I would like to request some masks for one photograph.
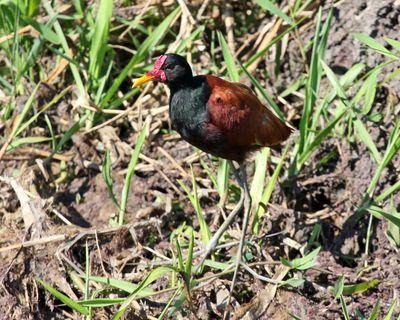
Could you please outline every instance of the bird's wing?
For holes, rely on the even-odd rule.
[[[286,140],[292,131],[292,129],[279,119],[271,110],[264,106],[250,88],[242,84],[229,82],[219,78],[211,76],[206,76],[206,80],[212,90],[208,102],[208,109],[212,124],[222,131],[230,144],[241,146],[250,146],[254,145],[265,146],[269,146],[276,145]]]

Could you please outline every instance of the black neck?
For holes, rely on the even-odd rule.
[[[185,78],[180,78],[179,81],[169,82],[167,84],[170,89],[172,93],[175,92],[176,92],[182,89],[188,88],[193,86],[193,76],[189,76]]]

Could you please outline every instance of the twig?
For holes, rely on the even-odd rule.
[[[20,114],[18,114],[13,117],[12,124],[11,128],[10,133],[7,138],[7,139],[0,150],[0,162],[2,158],[7,150],[7,149],[9,145],[12,141],[14,137],[13,133],[17,128],[17,127],[19,124]]]
[[[181,8],[182,15],[181,20],[179,32],[174,42],[169,46],[168,51],[174,52],[180,43],[182,39],[185,39],[192,31],[195,24],[195,21],[190,12],[184,0],[177,0]]]
[[[235,41],[233,29],[234,22],[232,5],[228,0],[228,3],[227,1],[223,7],[222,5],[222,16],[224,21],[227,34],[228,45],[232,53],[236,51],[235,48]]]
[[[54,235],[43,238],[23,242],[7,246],[7,247],[0,248],[0,253],[6,252],[6,251],[34,246],[40,245],[52,242],[64,241],[67,237],[65,234],[57,234],[59,235]]]
[[[55,215],[67,225],[72,225],[72,223],[63,215],[58,210],[54,208],[52,211]]]
[[[4,280],[11,269],[14,263],[21,252],[22,251],[22,247],[19,247],[19,249],[9,264],[7,268],[4,272],[0,279],[0,283],[3,285]],[[1,252],[1,247],[0,249],[0,254]]]
[[[253,270],[246,264],[241,261],[240,263],[243,268],[256,278],[265,282],[271,283],[274,284],[280,284],[281,282],[280,280],[276,280],[262,276],[257,273]]]
[[[70,161],[73,157],[73,155],[65,154],[67,155],[59,154],[52,154],[52,152],[35,148],[31,147],[26,147],[24,148],[19,148],[18,151],[19,154],[26,154],[38,156],[46,158],[48,158],[52,156],[53,159],[60,161],[66,161],[66,162]]]
[[[105,121],[102,123],[87,130],[83,132],[83,134],[87,134],[97,130],[108,125],[129,114],[132,110],[136,108],[139,103],[141,103],[141,101],[142,97],[146,94],[151,85],[152,84],[148,84],[143,91],[142,91],[137,99],[134,104],[123,112],[120,113],[110,119]]]
[[[103,272],[106,277],[108,277],[109,276],[106,270],[105,269],[103,262],[103,260],[99,244],[99,241],[97,232],[95,232],[96,245],[97,251],[99,255],[101,267]]]
[[[198,11],[197,16],[196,15],[197,20],[199,20],[203,17],[202,16],[210,1],[211,0],[205,0]]]
[[[173,165],[181,173],[183,177],[189,178],[190,176],[182,167],[182,166],[178,164],[178,163],[166,150],[161,147],[157,147],[157,150],[163,154]]]
[[[158,161],[152,159],[142,154],[140,154],[139,157],[140,159],[144,160],[152,165],[153,169],[158,172],[161,176],[181,197],[185,197],[185,196],[182,192],[171,180],[164,172],[160,169],[161,165]]]
[[[257,50],[257,52],[259,52],[265,49],[276,35],[278,31],[282,24],[282,19],[277,19],[271,31],[265,36]],[[254,61],[251,65],[249,65],[247,69],[249,73],[253,73],[256,69],[258,65],[261,61],[263,58],[263,56],[260,56],[259,58]]]

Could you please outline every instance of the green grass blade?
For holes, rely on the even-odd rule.
[[[324,70],[326,75],[334,89],[335,89],[336,93],[339,97],[343,99],[347,99],[346,93],[331,69],[330,69],[328,65],[327,66],[323,60],[321,60],[320,63]]]
[[[30,17],[32,17],[38,14],[39,14],[40,6],[40,0],[30,0],[28,1],[27,2],[26,15]]]
[[[318,12],[312,51],[311,55],[311,59],[309,72],[305,89],[305,97],[304,106],[302,114],[300,121],[300,138],[299,145],[298,149],[300,154],[304,151],[308,134],[308,126],[312,117],[313,109],[316,99],[316,95],[318,92],[319,83],[321,75],[318,65],[318,60],[323,61],[322,57],[318,57],[318,44],[320,29],[322,10],[321,12],[321,8]]]
[[[397,215],[390,214],[379,208],[375,206],[372,206],[368,209],[367,209],[369,212],[377,218],[380,219],[383,217],[391,223],[400,228],[400,222],[399,213],[397,213]]]
[[[333,287],[332,292],[335,299],[339,299],[342,294],[343,294],[344,284],[344,277],[342,276],[341,275],[337,281],[336,281],[334,286]]]
[[[113,181],[111,175],[111,162],[110,153],[107,149],[104,159],[102,167],[102,175],[106,185],[109,197],[110,197],[113,202],[117,207],[117,208],[121,208],[120,207],[113,191]]]
[[[258,205],[252,229],[253,234],[258,234],[260,226],[260,222],[265,212],[265,209],[271,197],[274,187],[278,180],[278,178],[282,168],[284,160],[286,157],[286,153],[287,155],[289,145],[287,145],[284,150],[284,151],[276,168],[272,176],[269,180],[267,185],[264,191],[263,192],[260,202],[263,205]]]
[[[96,105],[99,105],[101,100],[102,95],[103,96],[106,85],[106,84],[108,81],[109,80],[113,65],[113,61],[110,59],[109,63],[104,75],[98,79],[98,86],[94,102],[95,102]],[[113,57],[114,57],[114,54],[113,53],[109,55]],[[126,96],[124,100],[128,99],[127,98]]]
[[[74,7],[76,11],[79,16],[79,17],[83,17],[84,13],[84,9],[83,11],[81,0],[73,0],[71,1],[74,6]]]
[[[217,35],[222,51],[222,52],[227,69],[229,77],[232,81],[237,82],[239,81],[239,73],[235,65],[235,59],[230,51],[230,49],[223,36],[221,32],[217,30]]]
[[[329,123],[325,128],[318,133],[313,141],[309,144],[300,157],[298,161],[298,165],[300,169],[301,168],[314,151],[315,151],[322,142],[331,132],[335,127],[340,120],[342,119],[347,112],[347,108],[340,113],[336,116],[336,118]]]
[[[58,20],[55,20],[54,25],[55,30],[62,47],[65,55],[72,59],[72,57],[70,53],[70,49],[69,47],[62,28]],[[80,94],[82,97],[86,97],[86,92],[82,79],[80,75],[77,67],[73,64],[69,64],[69,66],[73,75],[75,82]],[[56,15],[49,1],[47,0],[46,0],[42,2],[45,9],[51,18],[55,17]]]
[[[175,239],[175,244],[177,249],[178,259],[178,270],[181,274],[182,273],[184,272],[184,268],[183,257],[182,250],[178,238]]]
[[[197,39],[204,31],[205,29],[205,25],[201,25],[186,38],[181,41],[176,49],[176,53],[180,54],[188,45],[190,43]]]
[[[19,116],[10,134],[13,139],[20,131],[20,127],[22,123],[30,111],[34,102],[36,98],[36,95],[42,83],[38,83],[32,92],[25,104],[20,115]]]
[[[394,184],[381,193],[381,194],[374,199],[375,203],[379,203],[387,199],[387,198],[400,190],[400,180]]]
[[[175,299],[176,296],[181,293],[181,289],[177,289],[171,297],[163,310],[160,315],[159,314],[158,320],[163,320],[166,315],[170,307]]]
[[[375,320],[377,319],[380,307],[380,299],[378,298],[368,319],[369,320]]]
[[[365,99],[364,103],[363,112],[364,114],[368,114],[370,111],[375,100],[376,91],[377,87],[377,78],[379,73],[379,69],[376,70],[370,74],[364,83],[365,87]]]
[[[38,119],[41,114],[42,114],[51,107],[59,102],[71,88],[67,87],[58,94],[49,102],[46,105],[33,115],[25,122],[19,126],[18,125],[18,130],[16,131],[15,136],[19,135],[20,134],[35,121]],[[27,103],[32,103],[28,99]],[[32,96],[34,100],[37,97],[33,96]],[[36,87],[34,91],[36,95]],[[24,114],[23,119],[26,115]],[[39,83],[38,86],[40,85]]]
[[[398,51],[400,52],[400,41],[394,40],[395,39],[385,38],[387,37],[384,38],[387,43],[388,43],[394,48]]]
[[[65,132],[63,136],[58,143],[56,147],[55,152],[59,152],[62,148],[65,143],[77,132],[78,132],[85,122],[87,118],[87,115],[85,115],[81,117],[80,120],[75,123]]]
[[[89,299],[90,289],[89,283],[90,273],[90,254],[87,240],[86,239],[85,246],[85,281],[84,300]]]
[[[200,205],[200,199],[198,198],[197,185],[194,172],[192,166],[191,168],[192,181],[193,191],[193,197],[191,198],[193,206],[194,206],[196,211],[199,222],[202,240],[204,243],[208,243],[211,238],[211,233],[208,225],[206,221]]]
[[[39,32],[40,35],[45,39],[51,43],[57,45],[61,44],[61,42],[57,34],[53,31],[47,26],[41,23],[40,23],[33,19],[28,17],[24,17],[23,19],[25,23],[30,25]]]
[[[276,114],[281,120],[281,121],[285,121],[285,117],[284,115],[275,101],[268,93],[263,87],[258,80],[249,73],[241,63],[240,65],[242,69],[249,78],[253,84],[259,91],[263,97],[267,100],[269,106],[273,109]]]
[[[46,113],[45,116],[45,120],[51,136],[52,146],[52,150],[54,151],[56,147],[56,139],[53,127],[52,126],[50,119],[47,115]]]
[[[298,148],[298,152],[302,155],[305,150],[310,139],[310,133],[309,129],[313,117],[315,104],[317,99],[322,73],[320,61],[323,61],[329,33],[330,29],[330,25],[333,13],[332,7],[330,10],[324,24],[321,29],[322,10],[319,8],[316,27],[311,56],[310,68],[308,76],[308,79],[305,90],[305,101],[301,119],[300,120],[300,139]],[[298,171],[302,165],[297,165],[297,169]]]
[[[340,301],[342,309],[344,319],[346,320],[350,320],[349,312],[344,298],[343,295],[340,295]]]
[[[185,264],[185,271],[186,281],[190,291],[191,288],[190,283],[192,269],[193,263],[193,256],[194,242],[194,238],[193,229],[190,229],[190,233],[189,237],[190,237],[188,252],[187,258]]]
[[[290,312],[288,312],[288,315],[294,320],[302,320],[300,317]]]
[[[80,314],[89,316],[90,313],[88,309],[84,307],[59,291],[46,282],[38,278],[35,279],[48,291],[56,298],[65,304],[72,309],[80,313]]]
[[[219,159],[219,162],[217,174],[217,181],[216,179],[217,185],[217,190],[219,194],[220,198],[223,198],[228,189],[229,177],[230,167],[229,162],[225,159]]]
[[[311,248],[315,245],[320,246],[320,245],[317,241],[321,233],[321,224],[317,223],[319,224],[315,224],[308,240],[305,252],[308,252],[310,248]]]
[[[196,212],[196,213],[199,223],[201,235],[201,239],[203,243],[207,244],[211,238],[211,233],[208,225],[202,212],[197,192],[197,185],[193,169],[191,167],[192,178],[192,182],[193,192],[190,192],[189,188],[180,180],[178,180],[178,182],[184,191],[185,191],[189,198]]]
[[[282,264],[292,269],[299,270],[305,270],[311,268],[315,264],[317,256],[322,247],[318,247],[304,256],[300,258],[297,258],[291,261],[281,257],[280,260]]]
[[[385,233],[391,244],[394,248],[400,248],[400,227],[393,223],[389,221]],[[397,212],[395,207],[393,204],[393,198],[391,203],[390,210],[388,213],[389,214],[400,219],[400,212]]]
[[[89,53],[89,73],[94,80],[96,80],[99,78],[102,67],[105,54],[108,47],[107,43],[108,39],[109,28],[111,20],[113,7],[113,0],[100,0],[98,9],[95,20],[94,33],[92,38],[91,45]]]
[[[125,301],[120,307],[117,313],[114,315],[113,320],[117,320],[121,318],[127,308],[128,308],[132,301],[136,299],[138,294],[144,289],[147,288],[150,284],[163,276],[167,273],[174,271],[173,268],[169,267],[161,266],[163,267],[158,267],[149,273],[149,274],[141,283],[135,290]]]
[[[293,25],[294,23],[292,19],[288,16],[281,10],[272,2],[269,0],[256,0],[256,3],[260,6],[265,10],[269,11],[270,13],[279,17],[283,20],[286,21],[289,25]]]
[[[139,285],[137,284],[131,283],[131,282],[118,279],[104,277],[96,276],[91,276],[89,278],[91,281],[95,281],[106,285],[126,292],[131,294],[137,290],[138,290]],[[154,290],[150,288],[142,288],[137,294],[138,297],[147,296],[154,294]]]
[[[183,308],[183,306],[188,299],[186,290],[180,290],[178,298],[174,301],[174,303],[169,312],[170,316],[176,313]]]
[[[1,75],[0,76],[0,84],[5,90],[7,95],[11,95],[13,88],[13,87],[10,82]]]
[[[378,279],[371,279],[373,280],[365,281],[360,283],[349,285],[344,285],[343,290],[343,294],[344,296],[349,295],[359,294],[377,286],[380,282]]]
[[[140,152],[144,143],[146,135],[149,129],[149,124],[147,121],[140,133],[138,138],[134,149],[132,153],[130,163],[129,163],[125,179],[124,185],[121,196],[121,202],[118,221],[119,225],[123,225],[127,202],[132,179],[135,169],[137,163],[139,158]]]
[[[81,305],[86,307],[97,308],[102,308],[115,305],[115,304],[119,304],[124,302],[127,299],[125,298],[97,298],[95,299],[87,299],[77,302]]]
[[[294,92],[298,90],[303,87],[306,83],[307,77],[303,74],[298,77],[300,78],[295,79],[290,85],[286,87],[284,91],[283,91],[278,95],[283,98],[284,98],[290,95]]]
[[[204,266],[207,266],[214,269],[221,270],[226,270],[231,265],[228,263],[220,262],[209,259],[206,259],[204,262]]]
[[[367,190],[366,193],[369,198],[372,198],[372,195],[379,181],[381,174],[384,169],[391,161],[400,149],[400,119],[397,119],[395,126],[392,131],[388,140],[387,148],[383,157],[378,166]]]
[[[14,140],[9,144],[6,150],[8,152],[9,152],[21,146],[29,144],[35,144],[43,142],[51,141],[53,139],[50,137],[24,137],[26,138],[22,138]]]
[[[321,114],[326,111],[328,107],[333,101],[337,95],[337,91],[333,88],[325,97],[319,105],[313,115],[311,121],[310,132],[307,140],[309,141],[314,137],[311,133],[316,131],[318,123],[319,123]],[[365,68],[365,64],[356,64],[349,69],[339,80],[339,86],[344,89],[347,88],[353,84],[355,80]]]
[[[250,193],[253,205],[253,207],[257,206],[260,201],[262,197],[263,192],[264,182],[267,170],[267,163],[270,152],[270,148],[264,148],[256,155],[255,162],[255,168],[254,177],[250,189]]]
[[[397,298],[394,298],[389,308],[388,312],[384,318],[382,319],[385,320],[391,320],[392,316],[396,306],[397,302]]]
[[[400,51],[400,41],[395,40],[390,38],[386,38],[386,37],[384,38],[387,43],[388,43],[394,48],[399,51]]]
[[[285,280],[280,283],[279,286],[280,287],[287,287],[289,286],[295,288],[300,286],[304,284],[305,280],[303,279],[292,278]]]
[[[205,161],[201,158],[200,157],[200,162],[203,168],[206,172],[215,189],[219,190],[218,189],[218,184],[216,176],[213,174],[212,170]],[[223,159],[218,159],[221,160]]]
[[[351,35],[358,40],[363,43],[367,46],[376,51],[380,53],[393,59],[398,59],[400,58],[393,54],[381,44],[376,40],[368,36],[361,33],[356,32],[352,32]]]
[[[375,144],[372,139],[372,138],[361,121],[357,118],[355,118],[353,122],[358,136],[362,142],[366,145],[369,150],[372,157],[374,159],[376,163],[380,163],[381,159],[381,155],[379,153]]]

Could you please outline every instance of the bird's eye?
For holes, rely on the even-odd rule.
[[[173,65],[169,65],[167,68],[167,69],[172,70],[174,70],[175,66]]]

